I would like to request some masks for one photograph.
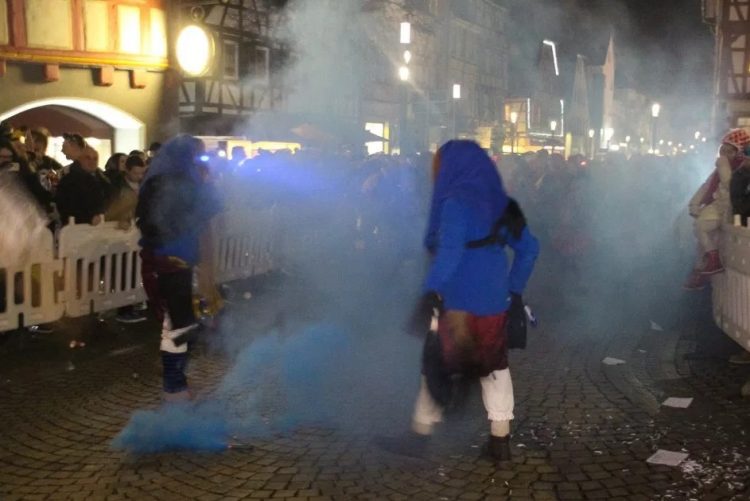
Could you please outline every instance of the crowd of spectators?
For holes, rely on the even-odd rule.
[[[575,288],[605,277],[610,285],[630,287],[656,279],[655,270],[676,269],[693,260],[697,243],[688,208],[697,188],[715,169],[711,152],[679,156],[629,155],[614,153],[593,160],[576,154],[568,158],[542,149],[534,153],[497,157],[497,164],[510,195],[518,200],[540,239],[548,264],[555,267],[555,274]],[[249,159],[243,148],[235,148],[228,157],[219,151],[209,152],[201,159],[206,180],[215,184],[224,198],[224,206],[239,211],[275,208],[285,249],[284,266],[316,274],[312,279],[325,280],[342,275],[334,270],[348,262],[348,272],[364,275],[359,278],[388,280],[407,263],[422,260],[421,242],[431,188],[430,154],[402,156],[377,155],[367,156],[344,152],[333,153],[309,148],[293,153],[286,150],[273,153],[264,151]],[[155,151],[114,153],[102,167],[96,151],[78,134],[64,134],[63,152],[70,163],[64,167],[46,155],[49,133],[41,127],[28,130],[5,130],[0,136],[0,163],[2,170],[12,171],[49,218],[49,227],[54,230],[74,219],[78,223],[99,224],[104,218],[127,230],[134,218],[139,186]],[[731,188],[723,175],[721,193],[731,193],[731,213],[740,215],[744,223],[750,214],[750,161],[734,161]],[[119,313],[122,321],[139,321],[143,316],[130,308]],[[303,263],[316,262],[313,271]]]
[[[99,153],[81,135],[73,133],[63,134],[62,152],[71,163],[64,166],[47,155],[50,133],[46,128],[14,128],[2,123],[0,127],[0,176],[13,182],[38,208],[49,231],[56,232],[63,226],[72,223],[98,225],[105,220],[116,221],[123,230],[129,227],[134,217],[139,183],[143,178],[148,160],[147,154],[141,151],[133,151],[128,154],[116,153],[107,163],[108,171],[100,169]],[[118,311],[117,321],[130,323],[143,321],[146,317],[134,308],[125,308]],[[49,326],[31,326],[34,331],[41,332],[51,331]]]

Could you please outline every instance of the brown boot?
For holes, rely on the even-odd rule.
[[[721,261],[718,250],[708,251],[704,256],[704,260],[702,268],[699,270],[702,275],[711,275],[725,271]]]

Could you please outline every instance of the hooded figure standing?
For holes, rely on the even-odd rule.
[[[480,377],[484,405],[491,423],[491,433],[486,452],[493,460],[510,460],[509,436],[514,407],[513,389],[508,363],[508,312],[512,304],[519,305],[523,311],[521,296],[531,275],[539,250],[538,241],[530,232],[518,205],[508,197],[494,163],[479,145],[471,141],[453,140],[442,146],[436,154],[433,166],[435,182],[425,246],[434,257],[424,288],[425,294],[421,310],[428,315],[435,310],[440,311],[435,339],[439,340],[440,365],[449,373]],[[446,400],[444,392],[432,381],[427,339],[423,361],[421,384],[413,415],[410,439],[381,444],[389,451],[412,455],[421,453],[435,425],[441,421]],[[514,258],[510,269],[506,257],[505,244],[513,250]]]
[[[198,326],[193,307],[193,268],[201,262],[212,267],[210,233],[210,222],[223,208],[214,187],[202,177],[204,146],[200,139],[187,135],[178,135],[164,145],[152,162],[140,189],[136,213],[137,224],[141,232],[142,277],[145,290],[162,326],[160,347],[163,369],[163,386],[165,401],[186,400],[190,398],[186,373],[190,337]]]

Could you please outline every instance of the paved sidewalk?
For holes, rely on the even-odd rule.
[[[529,350],[512,354],[511,364],[516,394],[512,465],[500,468],[478,457],[488,429],[479,397],[474,394],[464,415],[451,417],[436,436],[425,460],[407,459],[385,453],[370,444],[374,435],[400,433],[406,426],[417,377],[419,344],[397,332],[370,331],[355,343],[355,362],[362,365],[339,398],[344,425],[335,428],[302,426],[252,440],[253,448],[238,448],[215,452],[166,452],[137,455],[111,449],[110,444],[136,410],[157,408],[160,394],[159,362],[152,323],[123,328],[110,321],[71,322],[50,338],[13,335],[4,339],[0,353],[0,499],[230,499],[341,500],[644,499],[750,499],[750,402],[738,398],[740,384],[750,376],[750,367],[731,367],[725,360],[735,350],[731,342],[710,323],[708,295],[667,297],[661,305],[645,305],[634,292],[624,301],[622,290],[575,292],[565,299],[543,291],[538,280],[530,295],[541,318],[541,328],[530,332]],[[239,289],[225,325],[224,351],[216,343],[196,354],[189,374],[200,398],[212,397],[240,347],[267,330],[290,331],[315,317],[316,305],[305,305],[306,292],[287,286],[254,292],[252,300],[243,300]],[[644,461],[658,449],[689,452],[688,460],[679,467],[653,466]],[[285,396],[267,392],[260,404],[262,418],[273,421]],[[695,398],[689,409],[668,409],[659,405],[668,396]],[[649,312],[675,311],[661,331],[651,329]],[[606,366],[600,361],[607,356],[625,360],[624,365]],[[86,340],[85,348],[68,348],[71,338]],[[273,384],[248,378],[248,390],[263,383],[273,391]],[[332,363],[331,370],[346,372]]]

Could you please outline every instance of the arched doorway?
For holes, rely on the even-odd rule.
[[[53,137],[59,138],[63,132],[73,132],[92,139],[92,144],[99,152],[104,162],[111,152],[128,152],[135,149],[143,149],[145,141],[145,124],[131,115],[106,103],[89,99],[60,97],[32,101],[0,113],[0,121],[7,121],[14,125],[43,126],[50,130]]]

